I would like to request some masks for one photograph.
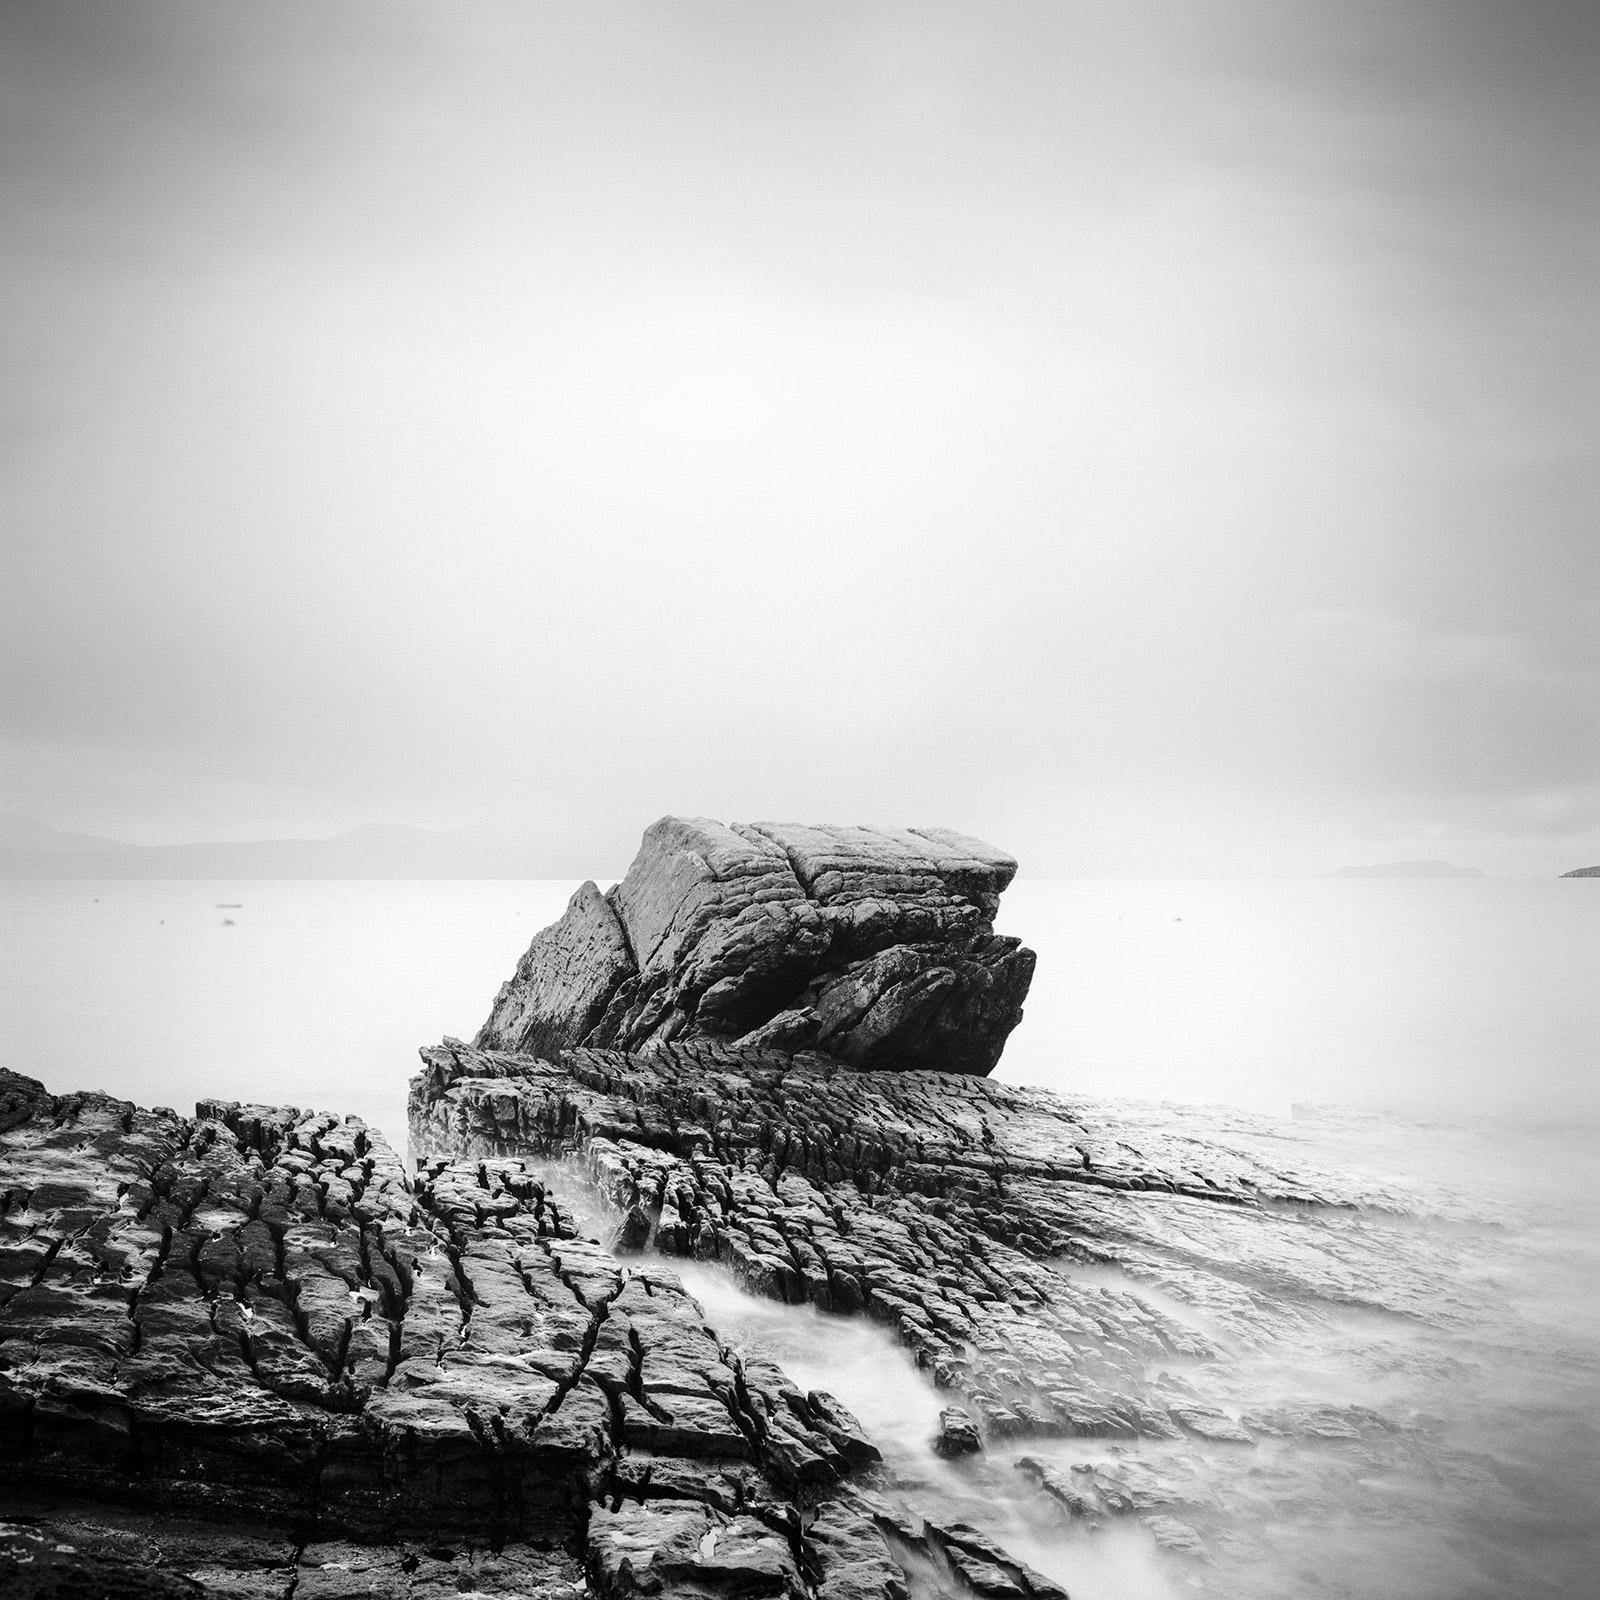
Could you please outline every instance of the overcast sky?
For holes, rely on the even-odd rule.
[[[369,820],[511,829],[550,838],[553,871],[619,872],[656,814],[947,823],[989,836],[1041,873],[1301,872],[1418,855],[1541,875],[1600,860],[1600,311],[1600,7],[1578,3],[873,5],[122,4],[0,0],[4,788],[0,808],[143,842],[327,832]]]

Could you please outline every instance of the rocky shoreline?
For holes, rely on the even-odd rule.
[[[886,1328],[944,1399],[934,1450],[977,1483],[1000,1469],[1046,1527],[1139,1526],[1203,1587],[1213,1553],[1269,1538],[1283,1510],[1318,1496],[1356,1505],[1372,1478],[1436,1456],[1428,1419],[1346,1401],[1253,1404],[1236,1374],[1253,1353],[1326,1338],[1344,1316],[1420,1320],[1452,1314],[1450,1246],[1417,1228],[1413,1197],[1295,1170],[1256,1140],[1199,1132],[1176,1107],[1158,1117],[1085,1106],[983,1077],[1019,1018],[1033,956],[992,929],[1010,858],[949,832],[741,827],[664,818],[609,896],[586,884],[559,923],[537,936],[476,1040],[427,1048],[409,1100],[415,1172],[359,1120],[274,1107],[203,1101],[192,1117],[0,1074],[0,1593],[313,1597],[568,1594],[1060,1600],[1063,1590],[883,1453],[842,1402],[717,1332],[671,1262],[714,1263],[756,1296]],[[591,1191],[607,1208],[603,1229],[583,1221]]]
[[[234,1595],[428,1593],[468,1572],[482,1592],[559,1594],[583,1581],[618,1595],[689,1565],[702,1581],[755,1593],[854,1593],[828,1579],[842,1558],[893,1593],[895,1572],[870,1511],[854,1500],[820,1501],[875,1451],[845,1411],[825,1395],[798,1396],[775,1371],[747,1368],[728,1354],[670,1274],[622,1264],[605,1248],[578,1238],[557,1197],[514,1162],[430,1162],[412,1179],[378,1135],[355,1121],[263,1107],[203,1104],[192,1119],[92,1095],[50,1096],[30,1080],[4,1075],[6,1287],[0,1314],[0,1400],[10,1516],[33,1515],[41,1535],[79,1551],[88,1572],[125,1559]]]

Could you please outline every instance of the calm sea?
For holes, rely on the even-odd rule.
[[[1000,1077],[1083,1093],[1224,1103],[1285,1115],[1300,1101],[1526,1127],[1600,1124],[1600,881],[1282,881],[1022,880],[1006,894],[1000,924],[1040,953],[1026,1018],[1008,1046]],[[184,1110],[201,1095],[306,1103],[363,1115],[403,1146],[405,1086],[419,1045],[474,1032],[534,931],[559,915],[575,883],[524,881],[11,882],[0,884],[1,1062],[61,1088],[93,1087]]]
[[[1085,1600],[1208,1594],[1518,1600],[1600,1594],[1600,881],[1429,880],[1216,882],[1021,880],[1006,894],[1000,923],[1039,951],[1038,978],[999,1075],[1084,1096],[1230,1105],[1286,1121],[1292,1159],[1463,1196],[1490,1224],[1447,1235],[1475,1266],[1454,1285],[1451,1314],[1424,1328],[1384,1403],[1436,1418],[1440,1450],[1400,1482],[1365,1481],[1360,1515],[1311,1514],[1281,1529],[1281,1567],[1240,1555],[1185,1574],[1135,1524],[1086,1541],[1028,1528],[1019,1502],[987,1492],[977,1511]],[[360,1114],[405,1149],[405,1090],[419,1044],[473,1034],[534,931],[560,914],[573,882],[12,882],[0,885],[0,1062],[62,1091],[86,1087],[188,1110],[201,1095],[286,1103]],[[941,1483],[925,1444],[938,1399],[873,1327],[745,1301],[710,1268],[689,1273],[728,1336],[770,1347],[803,1381],[831,1387],[881,1434],[900,1469]],[[1342,1330],[1343,1344],[1285,1353],[1263,1385],[1361,1395],[1372,1347],[1367,1330]]]

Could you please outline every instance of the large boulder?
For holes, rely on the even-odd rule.
[[[1000,896],[1018,869],[1013,857],[952,830],[722,823],[667,816],[651,826],[626,877],[603,895],[591,881],[578,890],[561,920],[537,934],[476,1039],[479,1047],[536,1055],[584,1045],[632,1049],[699,1039],[789,1051],[817,1050],[855,1067],[989,1073],[1018,1021],[1034,968],[1034,953],[992,930]]]

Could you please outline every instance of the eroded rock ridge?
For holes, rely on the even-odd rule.
[[[1020,1015],[1034,967],[1034,953],[993,931],[1000,895],[1016,873],[1016,860],[982,842],[948,830],[722,823],[667,816],[651,826],[626,877],[603,895],[591,881],[578,889],[562,919],[536,936],[476,1038],[478,1046],[540,1056],[578,1045],[639,1050],[702,1038],[754,1049],[817,1050],[856,1067],[883,1069],[926,1068],[977,1074],[991,1071]]]
[[[669,1270],[626,1264],[578,1233],[550,1185],[516,1159],[432,1160],[410,1178],[383,1139],[356,1119],[205,1101],[192,1119],[95,1094],[49,1095],[37,1082],[0,1070],[0,1584],[7,1594],[224,1594],[241,1597],[485,1594],[674,1593],[892,1599],[905,1589],[873,1508],[849,1483],[878,1453],[843,1406],[823,1392],[800,1393],[772,1363],[745,1362],[723,1345]]]
[[[965,1524],[1018,1497],[1057,1539],[1112,1523],[1138,1524],[1195,1589],[1258,1600],[1280,1593],[1270,1554],[1287,1520],[1352,1514],[1422,1526],[1439,1511],[1432,1486],[1455,1475],[1470,1493],[1482,1470],[1444,1447],[1435,1420],[1321,1388],[1316,1369],[1326,1357],[1370,1361],[1375,1392],[1396,1359],[1391,1332],[1468,1315],[1457,1290],[1472,1244],[1418,1223],[1416,1195],[1289,1166],[1279,1131],[1215,1111],[1078,1105],[1043,1091],[954,1073],[854,1071],[827,1057],[672,1043],[641,1054],[575,1048],[545,1060],[448,1042],[427,1052],[411,1093],[412,1140],[420,1148],[493,1162],[515,1152],[580,1157],[617,1218],[619,1247],[720,1264],[753,1294],[882,1325],[949,1400],[927,1445],[959,1467],[958,1479],[934,1485],[916,1462],[892,1484],[901,1551],[928,1560],[956,1493]],[[1246,1373],[1303,1357],[1306,1379],[1263,1394]],[[1374,1485],[1421,1484],[1420,1498],[1401,1505]],[[1231,1564],[1207,1581],[1219,1550]],[[983,1594],[1019,1594],[998,1581]]]
[[[1297,1208],[1347,1208],[1351,1201],[1242,1153],[1145,1130],[1137,1146],[1046,1092],[953,1074],[852,1072],[825,1058],[671,1045],[645,1055],[574,1049],[554,1063],[447,1043],[427,1051],[410,1100],[413,1138],[420,1147],[495,1160],[512,1152],[579,1152],[619,1213],[632,1216],[635,1246],[725,1264],[753,1291],[786,1302],[870,1316],[888,1325],[940,1387],[959,1392],[990,1438],[1086,1436],[1249,1438],[1235,1418],[1209,1414],[1182,1381],[1148,1375],[1149,1363],[1214,1356],[1216,1343],[1184,1322],[1073,1276],[1069,1268],[1121,1265],[1172,1280],[1171,1249],[1208,1264],[1290,1258],[1308,1278],[1298,1292],[1360,1301],[1341,1267],[1289,1246],[1304,1237]],[[1281,1325],[1281,1309],[1260,1297],[1239,1295],[1232,1310],[1263,1328]]]

